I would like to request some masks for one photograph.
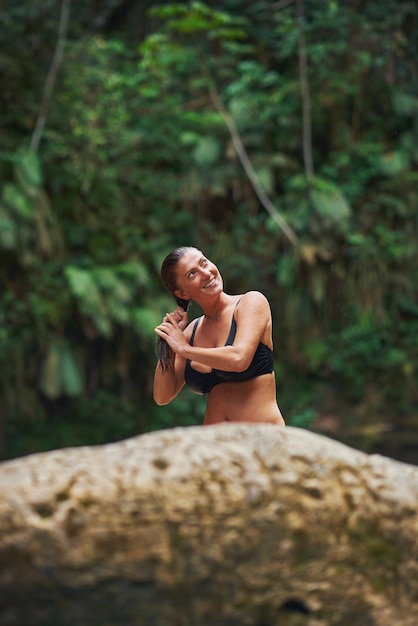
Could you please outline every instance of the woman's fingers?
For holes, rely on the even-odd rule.
[[[163,321],[168,322],[180,324],[182,331],[187,326],[188,322],[187,312],[180,307],[171,312],[167,312],[164,316]]]
[[[160,335],[160,336],[164,335],[164,337],[166,337],[173,333],[174,333],[179,330],[178,324],[175,320],[171,321],[172,320],[166,320],[168,321],[164,321],[158,326],[154,329],[156,333]]]
[[[179,327],[176,322],[167,321],[162,323],[154,329],[157,335],[166,340],[169,345],[173,351],[177,353],[181,351],[184,346],[186,341],[184,337],[183,332]]]
[[[172,332],[179,331],[183,332],[187,325],[188,321],[187,313],[180,309],[176,309],[175,311],[165,314],[161,323],[154,329],[156,333],[165,338],[167,336]]]
[[[167,321],[164,321],[156,327],[156,331],[158,329],[160,329],[161,331],[168,332],[173,325],[172,323]]]

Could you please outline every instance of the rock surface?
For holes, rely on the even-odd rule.
[[[31,456],[0,464],[0,625],[8,626],[416,626],[418,617],[418,468],[378,456],[370,456],[322,436],[294,428],[281,429],[271,425],[228,424],[209,427],[191,427],[160,431],[110,445],[65,449]]]

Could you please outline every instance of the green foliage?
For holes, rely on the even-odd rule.
[[[202,137],[195,147],[193,154],[194,160],[198,166],[205,166],[209,167],[217,163],[219,159],[221,151],[221,147],[219,142],[214,138],[210,136],[206,137]]]
[[[219,264],[229,293],[256,288],[267,294],[272,306],[280,404],[289,424],[312,427],[327,396],[315,397],[317,383],[353,403],[364,402],[372,385],[378,389],[381,409],[394,421],[398,412],[417,412],[417,241],[418,165],[417,8],[415,2],[366,3],[361,12],[345,3],[305,1],[303,21],[311,98],[312,145],[316,176],[307,181],[303,165],[302,106],[299,71],[299,35],[294,4],[229,0],[215,3],[149,2],[135,8],[116,0],[101,2],[100,14],[93,0],[72,7],[70,32],[38,155],[27,150],[55,43],[60,3],[36,1],[28,8],[8,1],[3,12],[0,104],[2,108],[0,170],[0,381],[7,439],[1,454],[11,456],[61,445],[105,442],[151,429],[202,422],[204,402],[186,391],[169,407],[154,407],[151,398],[156,323],[173,304],[157,279],[161,260],[171,248],[188,242],[204,249]],[[214,89],[231,115],[262,186],[299,237],[299,246],[290,250],[280,230],[259,203],[232,146],[229,131],[213,102]]]
[[[51,206],[49,199],[42,186],[43,180],[40,162],[36,154],[30,151],[21,150],[16,153],[14,171],[14,181],[3,186],[0,202],[0,223],[3,227],[0,237],[0,246],[5,250],[15,250],[21,263],[27,266],[34,265],[38,254],[42,257],[50,257],[61,252],[63,246],[61,232]]]
[[[138,311],[134,308],[137,295],[137,290],[141,287],[146,288],[150,282],[147,269],[142,264],[130,262],[114,267],[94,267],[90,270],[76,267],[69,265],[65,268],[65,274],[67,278],[70,290],[78,302],[80,313],[84,314],[94,325],[97,332],[107,338],[112,338],[115,324],[128,325],[132,322],[132,313],[138,317]],[[154,326],[158,320],[154,318]]]
[[[71,397],[80,395],[83,391],[84,384],[83,380],[83,376],[68,342],[62,339],[52,338],[47,351],[40,375],[40,390],[44,393],[46,397],[53,400],[63,395]]]
[[[218,38],[234,39],[238,37],[245,37],[245,31],[238,28],[239,24],[244,22],[244,19],[233,18],[228,13],[210,8],[204,2],[193,1],[188,3],[170,5],[151,9],[150,14],[156,15],[164,20],[168,29],[179,33],[186,36],[192,35],[194,36],[204,34],[211,39]]]
[[[321,221],[321,230],[333,229],[337,232],[344,233],[349,231],[351,212],[351,208],[343,192],[335,184],[316,177],[313,182],[311,192],[311,200],[314,209]]]

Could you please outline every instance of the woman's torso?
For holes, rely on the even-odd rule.
[[[246,372],[225,372],[214,370],[199,363],[187,361],[185,365],[185,381],[194,391],[208,396],[205,423],[224,421],[237,421],[268,422],[284,424],[276,399],[276,389],[272,358],[271,318],[269,319],[264,329],[251,365]],[[207,320],[203,317],[194,322],[189,339],[191,344],[201,347],[216,347],[232,345],[236,331],[235,310],[242,296],[231,296],[230,305],[223,315],[223,320],[213,321]]]
[[[274,372],[257,377],[245,382],[230,382],[221,384],[213,388],[209,395],[205,415],[204,424],[208,424],[225,421],[230,422],[248,422],[273,423],[284,426],[284,421],[276,400],[276,386]]]
[[[265,343],[259,342],[252,360],[249,366],[245,371],[235,372],[225,371],[217,369],[211,369],[208,371],[203,371],[196,369],[197,363],[193,366],[189,359],[186,362],[184,375],[186,384],[196,393],[204,395],[208,395],[213,388],[218,385],[227,382],[244,382],[262,375],[272,373],[273,369],[273,363],[272,350]],[[232,346],[236,335],[237,325],[235,319],[233,315],[229,333],[225,346]],[[201,318],[195,321],[192,334],[190,340],[190,345],[194,345],[194,338]]]

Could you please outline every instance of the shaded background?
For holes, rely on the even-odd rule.
[[[36,0],[20,2],[5,0],[1,8],[0,89],[0,456],[4,459],[64,446],[110,442],[154,429],[201,423],[205,400],[185,390],[169,407],[155,407],[151,395],[155,356],[155,326],[173,303],[159,281],[159,265],[166,254],[177,245],[196,245],[218,264],[229,294],[257,288],[267,295],[273,311],[278,401],[288,424],[324,433],[367,451],[377,451],[414,463],[418,462],[418,251],[418,7],[415,1],[321,2],[310,0],[194,2],[189,3],[113,0]]]

